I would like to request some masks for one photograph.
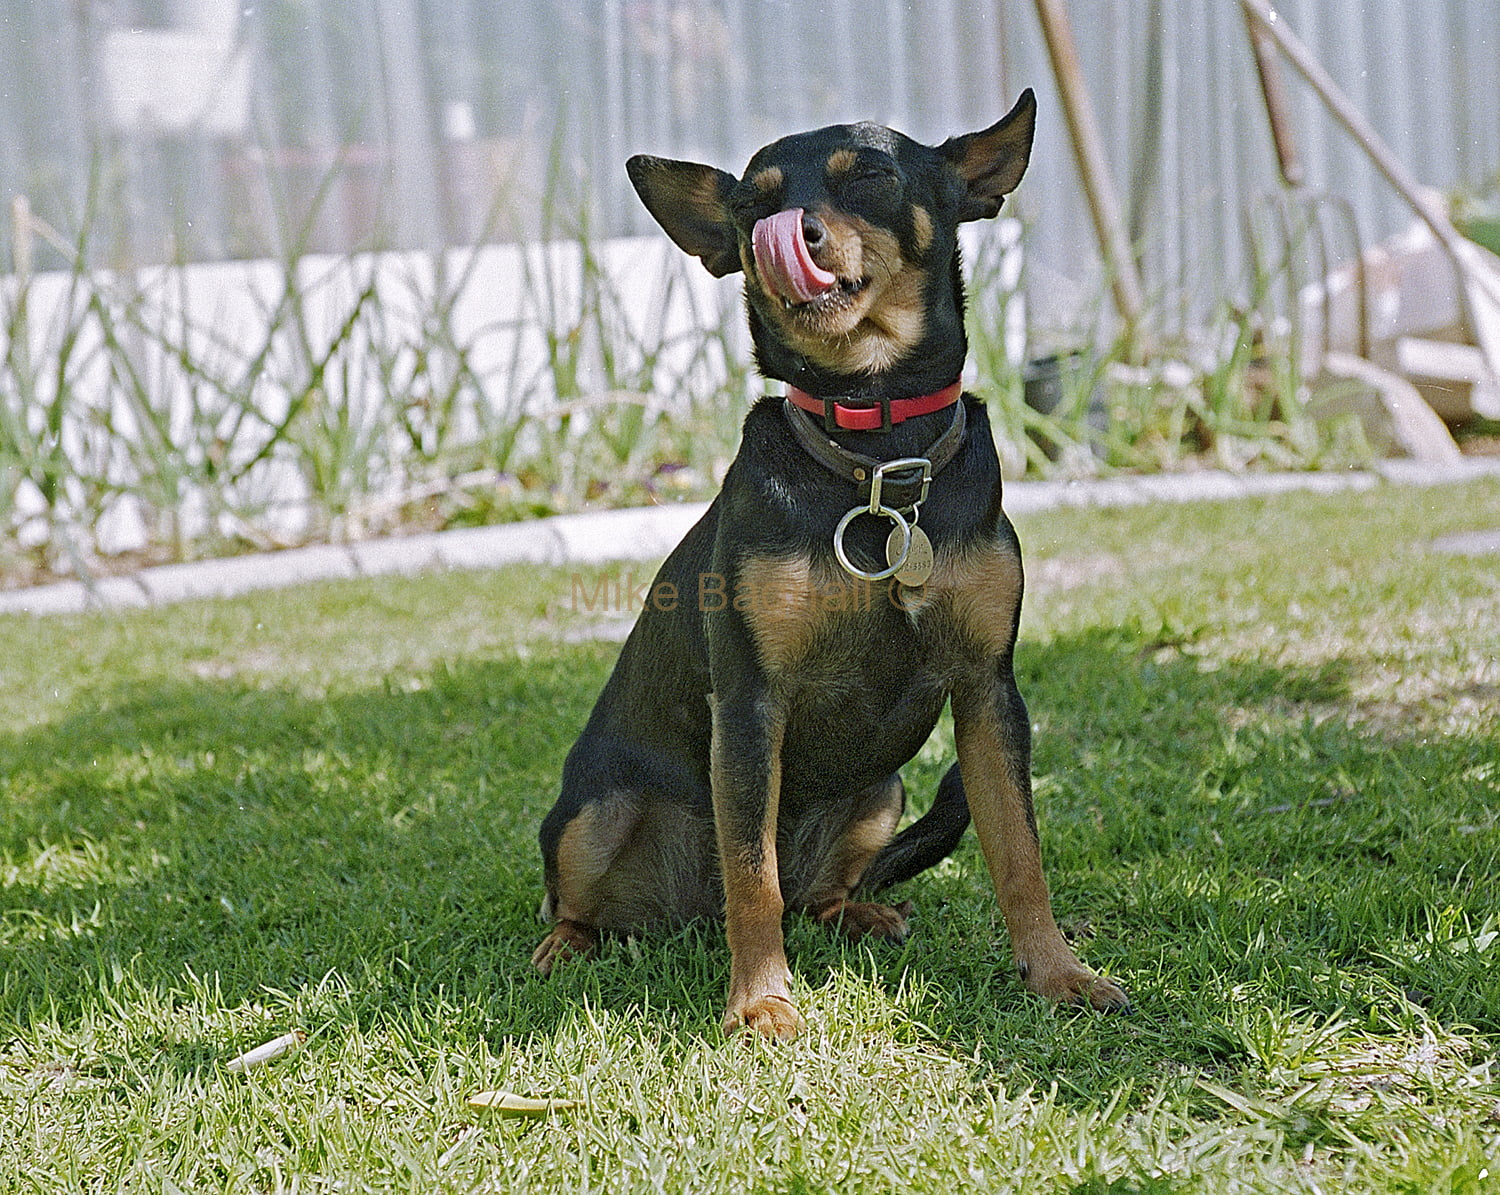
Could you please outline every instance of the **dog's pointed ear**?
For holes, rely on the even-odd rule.
[[[626,162],[627,173],[645,206],[670,237],[684,251],[699,258],[714,277],[722,277],[742,269],[737,233],[727,203],[737,180],[726,172],[709,166],[637,154]]]
[[[949,139],[939,150],[953,165],[967,187],[959,215],[961,222],[992,217],[999,212],[1004,198],[1019,184],[1028,164],[1035,130],[1036,103],[1033,91],[1029,88],[1024,91],[1011,111],[996,124],[983,131]]]

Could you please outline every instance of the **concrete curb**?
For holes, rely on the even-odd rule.
[[[1483,556],[1493,555],[1500,556],[1500,530],[1478,532],[1457,534],[1441,537],[1430,544],[1431,549],[1445,554]]]
[[[558,516],[525,523],[431,533],[346,545],[322,545],[257,555],[149,568],[130,576],[66,582],[0,593],[0,614],[44,615],[158,606],[186,600],[222,597],[316,581],[454,569],[485,569],[520,563],[540,565],[596,564],[616,560],[652,560],[665,556],[707,509],[707,503],[697,503]],[[1005,488],[1005,507],[1011,514],[1030,514],[1063,507],[1113,507],[1143,504],[1224,501],[1297,492],[1326,494],[1370,490],[1383,483],[1420,487],[1448,485],[1500,475],[1500,459],[1481,458],[1440,466],[1407,461],[1384,462],[1371,472],[1242,475],[1210,471],[1170,475],[1064,482],[1009,482]],[[1433,545],[1440,550],[1463,552],[1490,551],[1500,533],[1481,533]]]

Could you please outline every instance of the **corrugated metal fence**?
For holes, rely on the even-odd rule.
[[[620,163],[633,151],[696,157],[736,170],[760,143],[787,131],[845,119],[875,119],[931,141],[991,123],[1026,85],[1038,89],[1043,117],[1033,166],[1014,207],[1026,219],[1033,280],[1057,272],[1098,293],[1094,245],[1034,8],[1027,0],[509,0],[0,0],[0,196],[25,195],[34,213],[99,265],[274,255],[292,249],[427,248],[505,234],[563,236],[575,230],[590,194],[596,235],[647,231],[649,222],[628,190]],[[1155,310],[1169,322],[1246,291],[1241,211],[1276,179],[1266,122],[1237,0],[1073,0],[1070,9],[1083,66]],[[1493,0],[1288,0],[1279,9],[1420,179],[1444,189],[1493,184],[1500,171],[1500,6]],[[1352,199],[1367,239],[1394,232],[1407,214],[1305,88],[1292,81],[1293,108],[1310,183]]]

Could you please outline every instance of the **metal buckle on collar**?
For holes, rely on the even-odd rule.
[[[920,506],[926,500],[932,479],[932,466],[929,458],[900,458],[878,464],[873,471],[870,484],[869,513],[875,514],[880,513],[882,493],[887,474],[911,470],[920,470],[920,491],[914,502],[902,504],[911,507]],[[903,479],[891,478],[892,482],[904,481],[908,484],[918,479]]]
[[[926,499],[932,478],[932,466],[929,458],[900,458],[875,465],[870,484],[870,498],[867,505],[856,505],[845,514],[837,526],[833,538],[833,548],[840,565],[854,577],[867,582],[876,582],[895,576],[906,564],[917,532],[916,523],[919,508]],[[894,551],[888,543],[888,556],[893,556],[885,569],[871,571],[860,568],[848,556],[844,543],[845,532],[855,519],[866,514],[886,517],[895,524],[892,534],[899,533],[899,546]],[[885,504],[882,500],[888,473],[896,473],[920,469],[920,490],[913,502],[901,504],[909,513],[909,520],[899,509]],[[892,486],[904,483],[908,486],[919,478],[901,479],[891,477]],[[930,545],[927,549],[930,573]],[[926,537],[923,533],[920,537],[927,544]]]

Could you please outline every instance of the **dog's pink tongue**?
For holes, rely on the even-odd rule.
[[[802,231],[803,210],[796,207],[759,220],[753,228],[752,245],[757,269],[765,286],[773,295],[799,303],[806,303],[833,288],[837,281],[836,275],[818,266],[813,260]]]

